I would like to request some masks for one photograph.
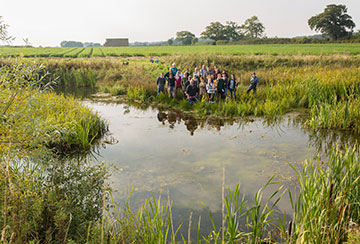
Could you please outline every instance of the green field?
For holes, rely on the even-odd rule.
[[[143,47],[102,47],[70,48],[59,48],[55,47],[37,48],[22,48],[0,47],[0,57],[12,57],[22,55],[25,57],[71,57],[75,58],[80,57],[97,57],[112,56],[116,57],[157,56],[175,55],[182,54],[213,54],[236,55],[326,55],[341,54],[356,55],[360,54],[360,44],[284,44],[262,45],[240,45],[202,46],[165,46]]]

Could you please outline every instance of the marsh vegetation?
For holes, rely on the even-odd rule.
[[[0,132],[1,169],[0,180],[1,206],[0,225],[2,230],[1,241],[5,243],[175,243],[179,242],[190,243],[262,243],[266,242],[291,243],[341,243],[347,240],[350,223],[360,224],[359,202],[359,149],[355,139],[345,146],[340,139],[326,145],[329,153],[300,164],[289,164],[295,177],[294,188],[280,183],[278,177],[269,176],[259,190],[252,192],[251,199],[242,192],[243,185],[232,184],[229,188],[225,185],[226,174],[220,172],[226,165],[217,165],[215,172],[221,175],[218,183],[221,190],[221,209],[216,218],[209,207],[210,229],[205,233],[202,229],[204,216],[193,218],[191,212],[186,227],[174,221],[174,203],[169,192],[165,198],[152,196],[135,208],[128,199],[120,208],[108,180],[113,169],[104,164],[92,161],[86,156],[108,130],[108,123],[95,111],[73,97],[55,93],[50,87],[92,88],[110,94],[123,102],[139,104],[184,113],[187,129],[191,132],[193,121],[209,121],[218,119],[229,120],[243,119],[251,121],[259,117],[267,121],[276,121],[289,112],[300,111],[304,115],[299,124],[314,135],[349,133],[356,138],[360,131],[360,82],[360,62],[358,56],[349,55],[327,56],[230,56],[205,54],[201,55],[180,55],[172,57],[161,57],[159,63],[151,63],[145,58],[129,59],[129,65],[122,65],[124,60],[108,58],[80,59],[1,59],[1,111]],[[205,100],[190,106],[187,101],[163,95],[156,96],[155,80],[159,73],[168,70],[169,64],[174,61],[180,66],[191,70],[200,65],[216,65],[235,74],[238,79],[237,99],[211,104]],[[256,70],[260,80],[260,86],[255,96],[245,93],[249,80],[249,73]],[[280,201],[287,201],[292,213],[284,213],[278,206]],[[76,57],[87,50],[70,50],[68,55],[77,52]],[[89,50],[84,57],[95,55],[95,50]],[[166,123],[166,118],[159,119],[160,123]],[[215,123],[214,128],[222,127]]]

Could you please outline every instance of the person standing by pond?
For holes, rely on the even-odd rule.
[[[205,79],[206,79],[207,73],[207,68],[206,70],[205,65],[202,65],[202,67],[200,71],[200,75]]]
[[[175,79],[172,73],[170,72],[168,79],[167,78],[168,86],[169,96],[173,98],[175,97]]]
[[[227,73],[226,73],[224,69],[222,73],[222,78],[224,81],[224,95],[226,99],[227,96],[227,92],[229,84],[229,81]]]
[[[215,88],[213,80],[210,75],[209,77],[208,75],[208,81],[206,87],[210,103],[214,103],[214,101],[216,90],[216,86]]]
[[[225,98],[225,78],[223,78],[221,74],[218,74],[217,91],[218,97],[222,99],[220,100],[224,100]]]
[[[197,67],[195,67],[195,72],[194,70],[193,76],[195,76],[198,81],[201,75]]]
[[[193,84],[197,91],[198,93],[199,89],[199,82],[200,84],[198,77],[195,75],[194,74],[192,79],[194,82],[194,84]]]
[[[175,92],[177,97],[178,95],[179,93],[180,95],[182,88],[181,81],[182,79],[180,75],[180,71],[178,71],[174,78],[175,78]]]
[[[229,81],[229,90],[231,98],[232,100],[233,98],[233,94],[235,99],[236,99],[236,88],[237,84],[236,83],[236,79],[234,74],[232,74]]]
[[[206,84],[205,80],[201,75],[200,79],[199,88],[199,98],[201,101],[203,97],[206,93]]]
[[[188,85],[190,85],[189,77],[189,73],[187,72],[185,72],[184,76],[181,81],[182,91],[183,89],[184,99],[186,99],[187,98],[186,93],[186,89]]]
[[[194,102],[197,102],[197,94],[198,96],[197,86],[196,88],[194,84],[195,80],[193,78],[190,82],[190,85],[186,88],[186,92],[187,98],[191,106]]]
[[[257,86],[259,81],[258,76],[257,78],[255,71],[252,75],[252,77],[250,81],[250,85],[247,91],[247,95],[251,90],[253,90],[253,94],[255,95]]]
[[[161,94],[160,93],[160,92],[164,93],[164,89],[166,80],[163,73],[161,73],[157,80],[157,95]]]
[[[175,63],[173,63],[171,69],[170,67],[171,72],[173,75],[174,77],[178,71],[178,68],[177,68]]]

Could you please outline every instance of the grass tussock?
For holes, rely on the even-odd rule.
[[[107,130],[107,123],[96,113],[73,98],[62,95],[56,95],[50,88],[51,83],[46,82],[46,74],[44,66],[35,64],[29,64],[22,61],[17,61],[9,66],[3,66],[0,71],[0,97],[2,101],[0,105],[0,154],[11,152],[18,155],[24,153],[33,152],[47,148],[53,149],[57,152],[64,153],[79,151],[87,151],[93,142],[101,137]]]

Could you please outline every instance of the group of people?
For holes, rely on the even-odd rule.
[[[234,74],[229,76],[225,70],[221,71],[215,66],[212,70],[207,66],[203,65],[201,69],[196,68],[191,76],[188,70],[183,73],[177,68],[175,62],[166,74],[161,73],[157,80],[157,91],[158,95],[165,92],[165,85],[167,85],[169,95],[174,98],[177,96],[184,96],[184,98],[189,100],[190,104],[192,104],[200,99],[201,100],[206,96],[211,103],[215,103],[215,98],[222,100],[226,99],[229,90],[230,99],[236,98],[236,91],[238,83],[237,82]],[[250,83],[247,93],[251,91],[255,94],[259,80],[255,73],[252,73],[252,77]]]

